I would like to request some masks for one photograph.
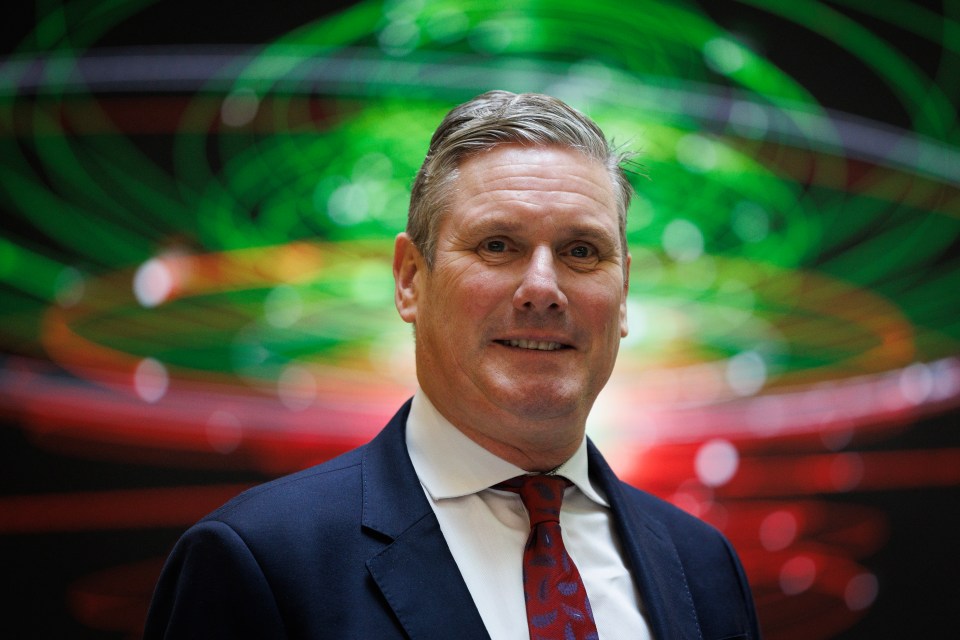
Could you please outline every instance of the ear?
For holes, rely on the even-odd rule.
[[[405,322],[415,323],[417,312],[417,295],[421,272],[425,270],[425,263],[422,255],[407,233],[399,233],[395,241],[393,264],[393,273],[395,281],[395,303],[400,316]]]
[[[620,309],[620,320],[621,338],[626,337],[628,333],[627,310],[627,303],[629,287],[629,280],[631,261],[631,255],[627,252],[624,273],[624,277],[623,294]]]

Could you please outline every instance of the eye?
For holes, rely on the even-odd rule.
[[[476,252],[479,257],[491,264],[502,264],[514,258],[517,254],[517,245],[511,237],[507,236],[491,236],[483,239],[476,248]]]
[[[570,247],[567,252],[571,257],[579,260],[583,260],[595,258],[597,254],[596,250],[591,246],[587,244],[575,244]]]
[[[595,268],[601,259],[601,254],[597,247],[588,242],[579,241],[568,244],[560,253],[561,257],[568,266],[574,269],[581,270],[587,270]]]

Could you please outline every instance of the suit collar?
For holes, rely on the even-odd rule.
[[[658,521],[650,517],[625,497],[622,485],[591,441],[589,447],[591,475],[605,493],[610,503],[617,531],[640,593],[644,614],[655,639],[702,640],[702,633],[679,555],[666,528]]]
[[[398,538],[419,520],[432,515],[432,510],[425,496],[407,453],[404,440],[405,425],[410,406],[409,400],[400,409],[383,430],[364,448],[361,465],[363,494],[362,513],[362,525],[391,539]]]
[[[364,448],[361,466],[363,494],[362,526],[374,535],[383,539],[385,546],[367,561],[368,571],[411,640],[427,640],[455,635],[466,640],[490,640],[481,618],[444,539],[437,520],[427,500],[410,460],[405,443],[405,425],[410,406],[409,400],[375,439]]]

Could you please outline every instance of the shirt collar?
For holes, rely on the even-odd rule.
[[[470,439],[441,415],[422,391],[415,393],[407,422],[407,443],[412,463],[423,486],[433,500],[461,497],[479,492],[508,479],[528,472],[498,457]],[[585,435],[576,452],[554,472],[571,481],[583,494],[600,505],[608,507],[608,503],[589,481],[586,439]]]

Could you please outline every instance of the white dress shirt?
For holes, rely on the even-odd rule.
[[[412,463],[437,517],[442,532],[492,640],[529,640],[522,581],[522,556],[530,527],[527,513],[518,494],[488,488],[495,484],[527,472],[479,446],[442,417],[422,391],[416,392],[407,422],[406,440]],[[586,437],[577,452],[556,471],[574,483],[566,491],[560,517],[564,545],[580,571],[590,601],[601,640],[648,640],[651,634],[641,611],[638,593],[622,556],[606,499],[589,482]]]

